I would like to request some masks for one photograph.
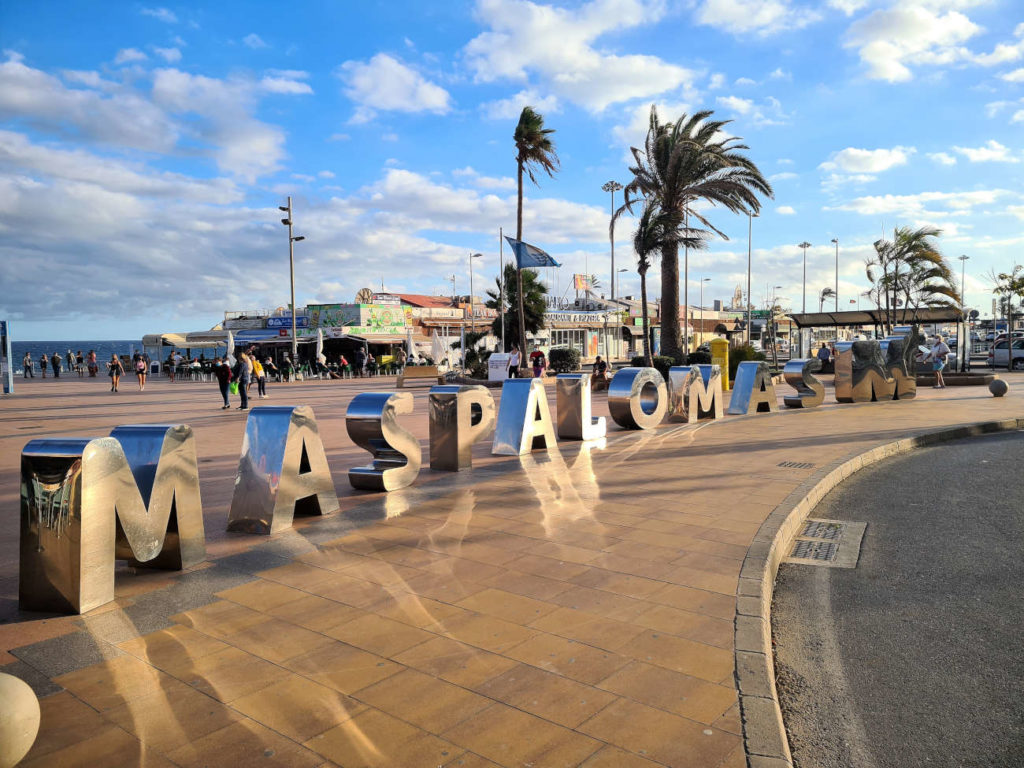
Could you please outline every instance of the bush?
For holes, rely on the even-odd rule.
[[[659,371],[667,382],[669,377],[669,368],[677,364],[672,357],[664,356],[653,356],[653,367]],[[646,365],[643,355],[631,358],[630,365],[634,367],[645,367]]]
[[[702,351],[698,350],[689,354],[688,356],[686,365],[707,364],[712,364],[712,356],[710,352]]]
[[[550,369],[557,373],[568,373],[580,370],[581,357],[579,351],[573,348],[555,348],[550,350],[548,357]]]
[[[729,375],[730,381],[735,380],[736,372],[740,362],[749,361],[763,361],[767,358],[763,353],[756,350],[750,345],[746,344],[734,347],[729,350]]]

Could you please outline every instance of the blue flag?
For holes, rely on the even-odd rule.
[[[557,262],[548,254],[544,251],[534,246],[507,236],[505,238],[515,254],[518,268],[545,267],[560,267],[561,265]]]

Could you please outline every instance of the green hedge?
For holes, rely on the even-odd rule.
[[[704,364],[712,364],[712,355],[708,352],[700,351],[696,351],[689,354],[687,360],[687,365]]]
[[[549,367],[556,373],[568,373],[580,370],[581,357],[580,352],[573,348],[555,348],[550,350],[548,355]]]
[[[749,345],[740,345],[729,350],[729,375],[730,381],[734,381],[738,367],[740,362],[749,361],[762,361],[766,360],[766,356]]]

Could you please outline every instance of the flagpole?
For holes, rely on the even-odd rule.
[[[505,323],[505,294],[503,260],[503,230],[499,226],[499,260],[500,264],[499,279],[499,303],[501,319],[501,333],[502,353],[507,352],[506,346]]]

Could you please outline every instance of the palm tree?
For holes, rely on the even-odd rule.
[[[819,313],[821,313],[823,308],[823,304],[826,298],[835,297],[835,290],[831,287],[825,287],[819,294]]]
[[[506,314],[506,326],[504,330],[510,343],[505,345],[508,350],[515,346],[525,351],[521,340],[525,338],[522,329],[534,333],[544,327],[545,297],[547,293],[547,287],[540,279],[538,270],[526,269],[521,271],[524,301],[520,304],[517,275],[518,270],[514,264],[509,263],[504,266],[504,282]],[[496,288],[487,290],[488,299],[484,304],[490,308],[500,310],[501,281],[495,279]],[[502,338],[502,325],[499,317],[492,322],[491,331],[498,339]],[[521,305],[525,311],[521,316],[519,311]]]
[[[514,133],[517,168],[517,220],[516,239],[521,242],[523,238],[523,175],[525,171],[531,181],[536,184],[535,169],[544,170],[550,178],[558,168],[559,162],[551,136],[555,131],[551,129],[545,129],[543,117],[529,106],[524,106]],[[522,303],[518,304],[519,334],[521,342],[520,367],[526,369],[527,363],[525,312]],[[517,269],[516,281],[520,300],[524,294],[522,269]]]
[[[679,230],[671,216],[665,215],[653,200],[646,201],[634,234],[633,245],[637,258],[637,271],[640,277],[644,359],[646,366],[653,367],[653,361],[650,349],[650,338],[647,300],[646,275],[652,264],[652,258],[661,252],[667,243],[675,243],[679,235]]]
[[[702,213],[693,209],[693,204],[700,199],[721,206],[734,213],[757,213],[761,207],[758,194],[771,197],[773,193],[770,185],[753,162],[739,151],[748,149],[735,137],[725,138],[724,128],[730,121],[710,120],[712,111],[700,111],[688,117],[684,112],[675,123],[660,123],[656,108],[652,105],[648,132],[643,149],[631,148],[636,165],[629,167],[634,179],[624,188],[624,205],[616,212],[615,217],[628,210],[641,198],[653,200],[660,209],[667,225],[676,230],[678,236],[662,244],[662,347],[664,353],[681,362],[683,354],[679,320],[679,278],[678,245],[700,249],[713,234],[728,240],[726,235],[712,225]],[[690,227],[689,217],[694,217],[699,227]]]

